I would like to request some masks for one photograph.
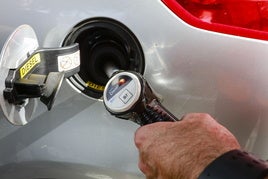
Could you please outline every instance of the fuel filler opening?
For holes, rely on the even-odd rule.
[[[90,97],[97,99],[101,98],[103,95],[104,88],[112,73],[117,70],[129,70],[138,72],[142,74],[144,70],[144,55],[140,43],[134,34],[123,24],[115,20],[108,18],[93,18],[82,22],[76,25],[67,36],[63,43],[63,47],[71,44],[78,43],[80,47],[81,60],[80,71],[76,74],[68,78],[72,85],[84,94]]]

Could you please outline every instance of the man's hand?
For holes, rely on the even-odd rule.
[[[228,151],[241,148],[235,137],[225,128],[216,122],[212,117],[207,114],[189,114],[184,116],[183,120],[178,122],[160,122],[144,126],[138,129],[135,134],[135,143],[140,153],[140,158],[139,167],[146,176],[147,178],[170,179],[197,179],[206,166],[219,156]]]

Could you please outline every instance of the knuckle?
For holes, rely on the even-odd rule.
[[[141,127],[137,129],[134,135],[134,141],[137,148],[141,148],[141,147],[146,139],[147,138],[145,126],[143,127]]]
[[[209,124],[210,123],[214,123],[215,120],[207,113],[190,113],[186,115],[185,115],[183,119],[184,122],[188,124],[194,124],[196,126],[205,126]]]

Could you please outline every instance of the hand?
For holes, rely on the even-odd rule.
[[[189,114],[184,117],[182,121],[176,122],[160,122],[140,127],[135,134],[135,144],[139,150],[140,156],[139,168],[146,175],[147,179],[153,178],[164,179],[174,178],[175,179],[197,179],[206,166],[219,156],[228,151],[241,148],[235,137],[225,128],[215,121],[212,117],[207,114]]]

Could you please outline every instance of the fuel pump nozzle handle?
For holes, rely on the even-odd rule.
[[[161,104],[159,99],[147,82],[141,74],[135,72],[125,71],[119,71],[114,74],[110,79],[106,85],[104,91],[104,97],[103,101],[106,108],[111,114],[117,117],[122,119],[131,120],[141,125],[144,125],[156,122],[167,121],[178,121],[178,119]]]

